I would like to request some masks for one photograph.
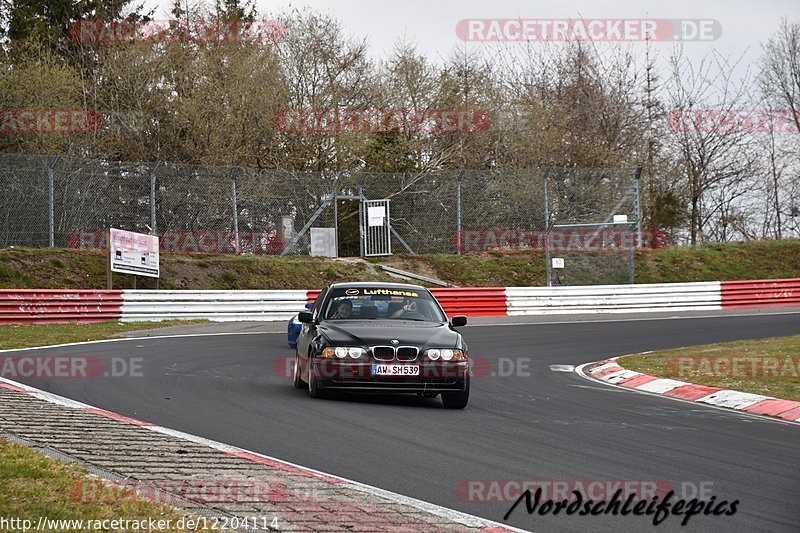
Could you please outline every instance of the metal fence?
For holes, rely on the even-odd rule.
[[[576,233],[559,229],[557,225],[610,223],[614,214],[627,214],[632,229],[640,220],[636,169],[545,168],[495,171],[433,171],[420,174],[387,174],[360,172],[296,172],[235,167],[218,167],[167,163],[122,162],[54,156],[0,154],[0,246],[104,248],[105,227],[113,227],[160,235],[163,251],[258,254],[309,254],[311,228],[337,228],[338,256],[360,256],[360,199],[390,199],[390,219],[393,232],[391,249],[398,253],[443,254],[478,252],[496,248],[546,248],[565,259],[566,267],[552,274],[553,284],[622,283],[630,281],[629,257],[614,246],[574,246]],[[610,264],[624,265],[623,271],[611,273]],[[586,226],[607,231],[612,226]],[[584,263],[601,268],[577,267]]]

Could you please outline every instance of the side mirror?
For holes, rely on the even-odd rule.
[[[453,327],[458,327],[465,326],[467,323],[467,317],[462,315],[458,315],[451,317],[451,318],[450,322]]]
[[[304,323],[312,323],[313,321],[313,315],[311,312],[307,311],[303,311],[298,314],[298,318],[299,322]]]

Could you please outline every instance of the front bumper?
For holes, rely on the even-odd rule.
[[[372,374],[372,364],[386,364],[388,363],[366,359],[362,361],[329,359],[319,359],[313,358],[311,370],[319,388],[324,389],[383,393],[388,392],[449,392],[466,390],[469,378],[469,361],[450,362],[422,360],[405,363],[394,362],[390,364],[402,364],[417,365],[421,368],[418,376],[380,376]]]

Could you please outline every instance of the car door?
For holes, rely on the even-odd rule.
[[[317,335],[317,329],[315,324],[311,324],[303,323],[297,339],[297,351],[300,361],[302,375],[304,375],[308,359],[309,347],[311,342]],[[315,320],[319,317],[322,310],[322,304],[328,291],[328,288],[323,289],[311,308],[311,312]]]

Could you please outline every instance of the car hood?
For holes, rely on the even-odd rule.
[[[319,332],[334,345],[349,345],[362,346],[391,345],[390,340],[398,340],[400,346],[405,345],[416,346],[422,349],[433,347],[458,347],[460,343],[460,334],[454,331],[445,323],[439,323],[391,320],[391,321],[354,320],[350,322],[327,322],[319,325]]]

